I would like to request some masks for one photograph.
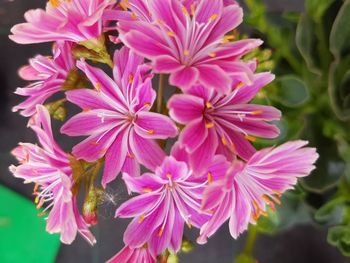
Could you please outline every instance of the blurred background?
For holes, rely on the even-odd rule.
[[[254,263],[256,259],[259,263],[341,263],[349,262],[350,248],[349,170],[350,156],[349,144],[350,92],[350,1],[334,0],[243,0],[246,11],[245,22],[236,37],[258,37],[264,39],[265,45],[254,53],[260,60],[259,71],[272,70],[277,76],[277,81],[258,95],[259,103],[270,104],[282,109],[285,115],[280,124],[282,136],[274,142],[258,141],[258,146],[265,146],[291,139],[302,138],[310,140],[312,145],[318,147],[321,156],[317,169],[312,176],[300,183],[296,190],[287,194],[276,214],[260,220],[258,226],[251,229],[236,242],[229,235],[228,227],[224,226],[205,246],[194,245],[192,253],[180,253],[180,262]],[[50,44],[20,46],[8,40],[9,29],[15,24],[24,21],[23,15],[26,10],[45,6],[45,0],[0,0],[0,113],[0,263],[35,262],[46,263],[103,262],[111,257],[123,247],[122,236],[128,221],[114,219],[113,215],[117,206],[126,199],[125,191],[117,181],[108,188],[108,201],[101,205],[99,223],[93,230],[99,243],[92,248],[80,237],[70,246],[60,245],[58,236],[45,233],[45,220],[37,215],[32,194],[33,186],[12,177],[7,167],[16,161],[10,156],[10,151],[20,142],[35,142],[35,136],[26,126],[26,119],[11,111],[12,107],[20,102],[21,98],[13,94],[15,88],[26,85],[17,75],[18,68],[27,63],[28,59],[38,54],[50,54]],[[60,135],[58,143],[68,150],[74,142]],[[185,235],[194,242],[197,231],[189,231]]]

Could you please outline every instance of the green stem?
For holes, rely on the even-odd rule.
[[[164,91],[166,83],[166,76],[164,74],[160,74],[159,77],[159,86],[157,96],[157,109],[156,109],[158,113],[162,113],[163,103]]]
[[[257,237],[258,234],[257,227],[251,224],[248,230],[248,234],[244,249],[243,253],[246,255],[251,256],[252,256],[254,248],[254,247]]]

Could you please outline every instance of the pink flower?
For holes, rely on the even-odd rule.
[[[201,1],[196,7],[189,10],[178,0],[151,0],[143,9],[148,10],[140,12],[133,0],[128,6],[130,10],[129,15],[119,15],[119,29],[121,41],[134,51],[152,61],[155,72],[170,74],[170,84],[186,89],[197,83],[201,84],[209,89],[213,88],[223,94],[230,90],[232,82],[232,77],[249,85],[253,78],[253,73],[246,63],[242,62],[241,57],[261,44],[260,40],[252,39],[229,42],[234,36],[224,36],[238,26],[242,20],[242,9],[236,4],[231,4],[224,6],[223,0]],[[146,14],[152,14],[151,18]]]
[[[90,66],[82,61],[78,63],[78,67],[83,71],[97,90],[83,89],[66,92],[68,100],[76,104],[84,110],[72,118],[60,130],[65,134],[72,136],[88,135],[88,138],[73,148],[73,153],[76,157],[90,162],[105,157],[105,166],[102,182],[104,186],[116,178],[121,170],[135,176],[140,174],[140,163],[153,170],[161,163],[166,155],[154,139],[164,139],[177,136],[177,128],[170,118],[160,114],[149,112],[155,99],[155,93],[152,87],[151,78],[144,73],[147,68],[143,63],[143,59],[131,52],[126,47],[115,53],[114,81],[101,70]]]
[[[46,100],[54,94],[62,90],[64,84],[70,71],[75,68],[75,62],[71,54],[71,45],[68,43],[59,42],[53,46],[53,58],[39,55],[29,61],[29,65],[22,67],[19,71],[19,75],[25,80],[36,81],[24,88],[18,88],[15,93],[19,95],[28,97],[25,101],[14,107],[12,111],[17,111],[21,110],[21,115],[28,117],[36,113],[36,105],[45,103]]]
[[[150,252],[147,246],[148,245],[146,245],[139,248],[130,248],[129,246],[125,246],[119,253],[112,258],[107,261],[107,263],[156,263],[156,259]]]
[[[247,160],[254,154],[255,150],[248,140],[254,141],[256,136],[264,138],[274,138],[278,136],[280,130],[274,125],[267,122],[277,120],[281,117],[280,111],[272,107],[250,104],[249,103],[261,88],[273,80],[274,76],[269,73],[255,74],[253,85],[239,86],[235,85],[230,94],[224,96],[212,90],[209,90],[200,85],[194,86],[186,93],[173,95],[168,104],[170,116],[176,121],[182,124],[186,125],[180,136],[179,141],[191,155],[191,164],[194,168],[201,167],[206,163],[210,162],[211,157],[216,153],[225,154],[228,158],[232,158],[232,153],[237,154],[242,158]]]
[[[296,141],[287,143],[275,148],[267,148],[260,151],[256,152],[246,164],[239,161],[230,164],[219,159],[215,164],[216,168],[209,172],[213,174],[215,180],[207,188],[204,193],[203,204],[202,210],[213,212],[211,219],[202,227],[200,235],[197,241],[201,244],[206,243],[208,237],[214,234],[219,227],[230,217],[229,223],[230,232],[233,238],[237,238],[241,233],[247,229],[249,223],[255,224],[258,219],[261,215],[266,215],[266,209],[268,205],[273,209],[275,209],[274,203],[280,204],[279,198],[284,192],[294,187],[299,177],[303,177],[309,175],[315,167],[313,165],[318,158],[318,154],[314,148],[303,147],[308,143],[304,141]],[[231,166],[227,173],[223,172],[230,166]]]
[[[34,192],[36,196],[36,201],[39,209],[45,204],[47,204],[42,214],[49,210],[46,229],[50,233],[60,233],[62,242],[68,244],[73,242],[78,231],[92,246],[96,242],[83,218],[79,213],[76,200],[71,191],[72,183],[72,172],[68,156],[56,143],[53,138],[49,113],[44,107],[37,105],[37,115],[31,127],[36,133],[40,142],[42,147],[28,143],[23,143],[13,150],[12,154],[22,163],[18,166],[11,165],[10,169],[15,177],[24,179],[26,183],[35,183],[36,185]]]
[[[116,212],[116,216],[123,218],[134,218],[127,228],[124,235],[124,243],[132,248],[136,248],[148,243],[151,252],[156,255],[160,254],[167,248],[175,252],[179,251],[181,244],[185,221],[189,227],[193,225],[199,228],[207,220],[207,216],[198,214],[200,207],[200,201],[202,192],[206,183],[200,180],[194,179],[186,163],[177,161],[172,157],[167,157],[161,166],[156,169],[155,173],[147,173],[139,177],[133,178],[124,173],[124,179],[127,183],[133,192],[141,194],[133,198],[122,204]]]
[[[38,9],[26,11],[25,15],[26,23],[15,25],[11,30],[10,39],[20,44],[41,43],[62,40],[76,42],[82,42],[88,40],[96,40],[102,33],[102,15],[104,10],[110,5],[115,3],[115,0],[51,0],[47,3],[46,10]]]

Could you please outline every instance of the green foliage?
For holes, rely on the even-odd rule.
[[[303,179],[295,191],[289,192],[282,205],[276,212],[268,211],[268,217],[262,218],[258,221],[257,230],[261,233],[272,234],[284,228],[300,222],[316,221],[321,224],[334,227],[329,229],[328,242],[335,246],[346,256],[350,256],[350,132],[350,0],[305,0],[305,13],[286,13],[282,14],[268,13],[266,6],[262,0],[244,0],[249,12],[246,18],[246,23],[252,27],[254,35],[258,35],[265,40],[265,47],[254,54],[260,56],[266,50],[272,50],[272,54],[267,60],[271,70],[276,74],[276,81],[260,93],[259,100],[282,109],[284,116],[279,124],[282,133],[279,139],[271,142],[271,144],[282,141],[293,139],[302,138],[310,141],[310,145],[317,147],[320,157],[316,165],[317,169],[308,177]],[[255,262],[248,260],[253,260],[245,255],[236,262]],[[258,142],[266,146],[270,142]],[[262,66],[261,71],[267,69]]]

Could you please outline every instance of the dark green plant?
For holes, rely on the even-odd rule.
[[[268,13],[267,8],[262,0],[243,0],[249,12],[245,22],[251,27],[253,35],[257,35],[265,40],[265,46],[259,50],[261,56],[271,49],[270,56],[263,64],[265,70],[270,68],[276,75],[276,81],[262,92],[260,99],[283,110],[284,117],[280,124],[282,134],[279,140],[300,138],[308,139],[318,150],[320,158],[312,175],[302,180],[296,190],[292,191],[283,199],[284,205],[277,210],[277,214],[260,220],[254,232],[272,234],[296,223],[305,222],[314,222],[325,225],[329,228],[328,242],[336,247],[346,256],[350,256],[350,72],[350,0],[305,0],[305,13]],[[237,258],[235,262],[252,262],[252,255],[245,252]],[[259,142],[264,145],[272,142]]]

